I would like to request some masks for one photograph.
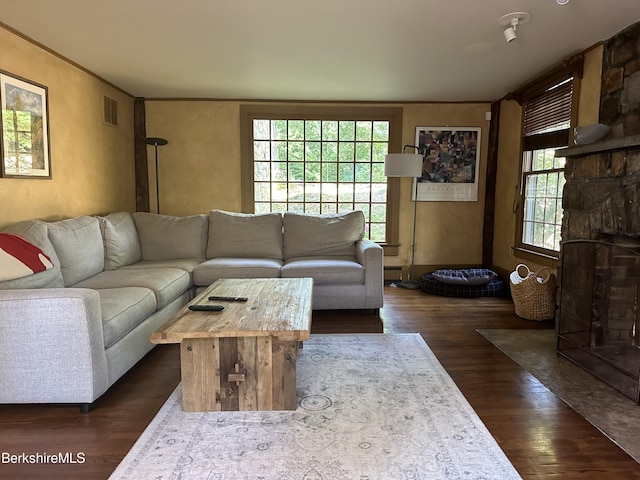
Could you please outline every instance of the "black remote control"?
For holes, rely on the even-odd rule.
[[[212,301],[222,301],[241,302],[245,302],[249,299],[247,297],[243,297],[221,296],[209,296],[208,299]]]
[[[189,309],[193,311],[220,311],[224,309],[224,306],[220,305],[210,305],[194,304],[196,305],[191,305],[190,304]]]

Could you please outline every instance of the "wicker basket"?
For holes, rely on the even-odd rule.
[[[534,273],[524,264],[519,264],[510,276],[511,295],[515,306],[515,313],[520,317],[529,320],[541,321],[553,319],[555,315],[556,305],[556,279],[554,274],[550,272],[549,268],[544,267]]]

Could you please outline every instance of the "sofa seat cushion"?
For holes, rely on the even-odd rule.
[[[105,271],[73,286],[78,288],[105,289],[125,287],[143,287],[152,290],[156,297],[157,309],[163,308],[191,287],[189,274],[183,270],[175,268],[156,268],[152,269],[121,269],[113,271]]]
[[[282,266],[282,261],[274,259],[242,258],[222,257],[208,260],[197,266],[193,272],[193,276],[195,284],[201,286],[206,286],[210,285],[215,281],[221,278],[276,278],[280,277],[280,269]]]
[[[186,271],[190,277],[190,286],[194,285],[193,278],[193,269],[206,259],[201,258],[196,259],[178,259],[159,261],[148,261],[144,260],[127,266],[121,267],[122,270],[148,269],[163,268],[177,268]]]
[[[110,347],[141,323],[156,310],[156,298],[152,290],[139,287],[128,287],[124,288],[98,289],[102,314],[103,332],[105,348]]]
[[[363,266],[357,262],[355,257],[347,256],[341,256],[332,258],[324,257],[301,257],[292,259],[287,261],[282,268],[281,275],[284,278],[297,278],[308,277],[314,279],[314,285],[345,284],[364,284],[365,271]]]

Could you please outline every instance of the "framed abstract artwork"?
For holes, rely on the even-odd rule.
[[[0,95],[2,120],[1,127],[2,131],[0,157],[1,161],[0,170],[0,176],[6,178],[34,178],[51,179],[51,171],[48,126],[48,110],[47,87],[15,76],[6,72],[0,71]]]
[[[477,127],[416,127],[416,137],[415,144],[424,158],[423,163],[422,177],[413,181],[418,181],[416,201],[477,201],[478,191],[479,160],[481,128]],[[412,195],[416,196],[415,184]]]

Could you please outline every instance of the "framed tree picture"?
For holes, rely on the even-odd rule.
[[[421,178],[414,180],[418,182],[417,189],[417,201],[477,201],[478,191],[479,160],[481,129],[477,127],[416,127],[416,145],[423,156],[423,172]],[[414,185],[414,196],[416,195],[416,190]]]
[[[2,111],[2,147],[0,151],[0,176],[7,178],[36,178],[51,179],[51,171],[48,126],[48,110],[47,87],[15,76],[6,72],[0,71],[0,98]]]

